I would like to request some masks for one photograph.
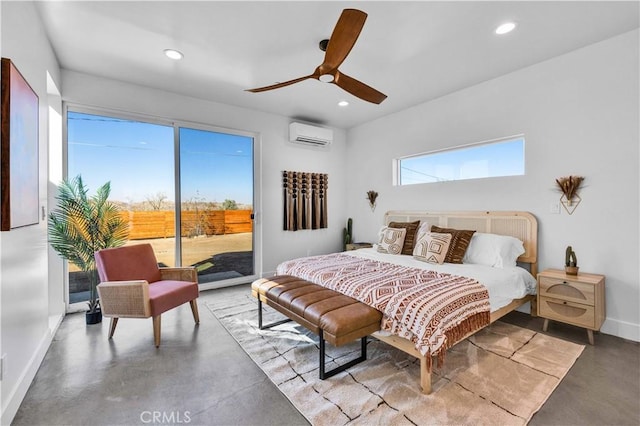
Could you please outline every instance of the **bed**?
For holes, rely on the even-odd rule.
[[[440,334],[440,338],[420,341],[410,332],[399,330],[386,318],[387,324],[381,330],[372,335],[378,339],[420,359],[421,370],[420,384],[424,393],[431,393],[432,356],[437,355],[440,362],[446,350],[475,332],[530,301],[532,315],[536,313],[535,298],[537,263],[537,220],[529,212],[503,211],[459,212],[390,211],[385,214],[384,226],[392,226],[393,230],[413,227],[412,239],[423,234],[426,229],[416,224],[428,224],[426,230],[434,229],[437,233],[429,235],[436,237],[450,229],[476,231],[468,234],[471,243],[465,255],[465,263],[431,263],[419,260],[406,251],[407,245],[393,250],[384,245],[331,255],[310,257],[285,262],[278,266],[278,275],[292,275],[343,293],[376,307],[365,294],[361,294],[362,268],[376,269],[375,281],[383,282],[388,279],[395,282],[410,278],[431,275],[438,277],[454,277],[448,294],[466,292],[470,293],[454,301],[458,312],[449,319],[453,325]],[[511,253],[511,261],[494,260],[506,258],[500,254],[494,255],[493,246],[481,245],[488,238],[521,242],[517,253]],[[429,325],[435,322],[445,323],[444,318],[429,318]],[[399,279],[394,274],[413,274]],[[405,317],[393,323],[407,322]],[[388,292],[390,287],[375,291]],[[448,282],[444,282],[443,288],[447,288]],[[457,315],[462,312],[469,317]],[[412,240],[410,246],[414,246],[416,242]],[[420,244],[425,245],[422,238]]]

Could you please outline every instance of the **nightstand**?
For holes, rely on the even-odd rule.
[[[589,344],[594,345],[593,330],[599,331],[605,317],[605,277],[602,275],[583,273],[576,275],[567,275],[563,270],[547,269],[538,274],[537,278],[538,284],[538,316],[545,318],[543,331],[547,331],[549,320],[558,321],[587,329]]]
[[[370,243],[360,242],[362,243],[352,243],[346,244],[346,251],[355,250],[363,248],[370,248],[374,246]]]

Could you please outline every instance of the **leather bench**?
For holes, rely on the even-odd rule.
[[[258,279],[252,283],[252,295],[258,299],[258,325],[260,329],[270,328],[288,321],[292,320],[319,336],[320,356],[320,379],[328,378],[366,359],[366,341],[368,335],[379,330],[382,316],[381,312],[359,301],[335,291],[296,277],[283,275],[267,279]],[[361,356],[330,371],[325,371],[325,340],[335,346],[339,346],[357,339],[361,339]],[[287,319],[266,325],[262,324],[262,302],[285,315]]]

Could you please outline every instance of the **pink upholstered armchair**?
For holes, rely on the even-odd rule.
[[[96,265],[101,282],[97,287],[103,315],[111,318],[109,339],[112,338],[119,318],[153,318],[154,344],[160,347],[161,323],[161,314],[189,301],[195,322],[200,323],[196,299],[199,293],[196,268],[159,268],[150,243],[101,250],[95,253]]]

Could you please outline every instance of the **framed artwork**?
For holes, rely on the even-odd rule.
[[[1,58],[1,84],[0,88],[1,106],[0,169],[0,231],[7,231],[16,228],[39,223],[38,129],[38,112],[39,98],[9,58]]]

